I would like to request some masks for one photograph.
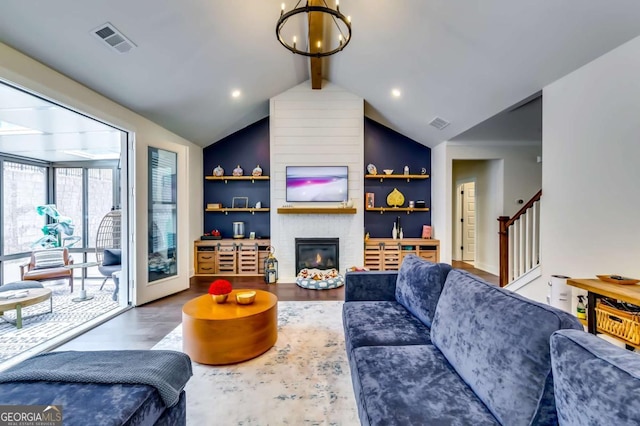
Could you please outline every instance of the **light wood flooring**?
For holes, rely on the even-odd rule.
[[[182,307],[184,303],[193,298],[207,293],[212,278],[192,277],[189,289],[127,311],[97,327],[60,346],[55,350],[113,350],[150,349],[166,335],[181,323]],[[344,287],[328,290],[309,290],[301,288],[294,284],[288,284],[266,285],[261,277],[234,277],[229,279],[235,288],[259,289],[273,292],[281,301],[309,301],[344,300]],[[477,269],[466,263],[453,261],[453,267],[464,269],[494,284],[498,284],[498,277]]]

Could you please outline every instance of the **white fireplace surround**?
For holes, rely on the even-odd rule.
[[[270,217],[271,243],[274,247],[279,264],[279,283],[295,283],[295,238],[339,238],[339,264],[342,274],[349,266],[363,266],[364,210],[363,202],[364,140],[364,99],[324,80],[322,90],[312,90],[308,81],[270,99],[270,197],[271,213]],[[318,207],[337,207],[340,203],[286,203],[286,166],[305,165],[347,165],[349,169],[349,196],[356,209],[356,214],[277,214],[277,208],[289,204],[295,207],[309,206]]]

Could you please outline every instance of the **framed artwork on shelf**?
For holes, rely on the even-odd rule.
[[[366,193],[366,207],[369,208],[373,208],[375,204],[374,203],[375,194],[373,193]]]
[[[233,197],[232,202],[232,208],[248,208],[248,197]]]

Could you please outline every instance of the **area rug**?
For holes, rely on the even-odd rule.
[[[275,346],[261,356],[245,362],[228,366],[211,366],[193,363],[194,375],[186,385],[188,425],[262,425],[360,425],[345,351],[341,312],[343,302],[324,301],[320,302],[278,302],[278,338]],[[179,325],[152,349],[182,350],[182,331]]]
[[[80,283],[78,279],[74,287],[74,293],[69,292],[68,281],[44,283],[45,287],[52,289],[53,309],[52,313],[47,313],[23,320],[23,327],[19,329],[7,322],[0,320],[0,363],[46,342],[51,339],[71,330],[81,324],[89,321],[119,307],[118,303],[112,300],[113,282],[107,282],[102,291],[98,290],[103,280],[85,280],[85,287],[88,295],[93,296],[93,299],[81,302],[73,302],[72,299],[79,296]],[[49,301],[23,308],[23,317],[49,311]],[[5,312],[5,316],[15,320],[15,310]]]

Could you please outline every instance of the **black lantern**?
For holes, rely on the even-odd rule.
[[[264,279],[267,284],[276,284],[278,277],[278,262],[276,258],[275,258],[273,254],[275,250],[271,245],[266,249],[270,251],[269,252],[268,256],[265,260],[264,265]]]

